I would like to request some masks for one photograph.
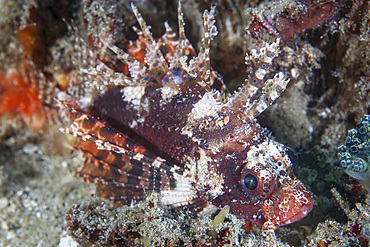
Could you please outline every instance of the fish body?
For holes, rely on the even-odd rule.
[[[272,139],[269,131],[259,125],[255,118],[276,99],[285,88],[288,81],[282,73],[278,73],[271,79],[265,78],[273,59],[278,53],[278,41],[268,44],[258,52],[254,50],[246,58],[246,64],[250,66],[250,72],[245,84],[234,95],[228,92],[220,77],[210,66],[210,42],[217,33],[213,10],[204,12],[204,32],[203,45],[198,56],[185,36],[181,5],[179,3],[179,33],[178,37],[166,23],[166,34],[157,40],[154,39],[136,7],[132,5],[132,9],[138,20],[141,30],[135,29],[139,38],[132,42],[123,50],[111,44],[109,35],[101,34],[101,42],[121,58],[127,68],[122,70],[127,72],[121,85],[110,86],[102,93],[95,97],[89,106],[83,107],[71,101],[65,103],[74,120],[70,127],[63,131],[79,138],[75,147],[85,153],[85,166],[77,173],[87,181],[97,184],[97,192],[101,197],[129,203],[133,200],[142,200],[152,193],[156,193],[162,204],[175,207],[179,206],[194,205],[201,207],[212,205],[219,207],[230,206],[230,212],[241,219],[260,224],[285,225],[301,219],[311,211],[313,202],[312,195],[294,175],[288,149]]]

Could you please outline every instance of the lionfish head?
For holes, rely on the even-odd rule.
[[[241,172],[241,176],[240,180],[241,186],[245,194],[257,203],[262,203],[262,210],[265,219],[277,225],[286,225],[299,220],[304,217],[312,210],[314,201],[311,192],[307,190],[301,181],[294,176],[293,171],[293,164],[289,150],[282,145],[271,140],[269,140],[253,147],[248,151],[247,158],[244,162],[244,166]]]

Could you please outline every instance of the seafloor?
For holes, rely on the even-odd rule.
[[[19,0],[8,1],[0,0],[0,229],[0,246],[77,246],[79,242],[83,246],[180,246],[207,246],[254,246],[262,243],[261,226],[254,226],[251,231],[244,230],[242,223],[229,214],[219,227],[211,227],[214,223],[209,215],[195,216],[185,210],[181,212],[172,212],[148,201],[133,206],[113,207],[110,202],[94,197],[95,186],[84,182],[74,175],[83,162],[81,153],[72,149],[74,140],[60,132],[60,128],[67,126],[62,115],[53,109],[52,100],[44,96],[44,109],[25,107],[36,103],[29,98],[20,106],[13,102],[21,101],[26,91],[21,84],[12,84],[18,89],[13,92],[4,82],[12,72],[22,70],[25,58],[32,61],[35,74],[43,75],[44,94],[53,91],[52,86],[64,91],[78,67],[81,53],[76,35],[86,41],[88,36],[92,40],[99,30],[112,29],[117,37],[132,37],[131,25],[137,25],[128,0],[115,1],[75,0],[68,1],[46,0],[33,1]],[[229,0],[211,1],[182,0],[186,28],[186,35],[197,50],[201,43],[203,11],[215,5],[216,25],[219,33],[211,45],[211,65],[223,78],[230,90],[235,90],[243,83],[247,73],[244,63],[245,53],[259,46],[261,41],[269,42],[280,36],[280,55],[274,60],[272,72],[282,71],[291,79],[286,90],[258,119],[261,125],[269,129],[276,140],[295,150],[299,160],[295,165],[295,173],[314,194],[316,204],[308,216],[293,224],[277,228],[275,245],[283,246],[368,246],[370,238],[370,204],[367,193],[358,182],[344,173],[337,156],[337,148],[346,141],[347,131],[355,127],[363,116],[370,113],[370,2],[365,0],[325,1],[321,0],[253,1]],[[163,34],[165,20],[176,30],[178,1],[145,1],[133,1],[150,27],[155,38]],[[35,115],[36,110],[45,111],[45,115]]]

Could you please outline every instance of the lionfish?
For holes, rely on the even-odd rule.
[[[258,51],[254,50],[245,58],[250,71],[245,83],[237,92],[230,94],[219,75],[210,67],[210,42],[217,34],[214,17],[214,8],[204,12],[204,32],[201,48],[198,55],[185,36],[183,13],[179,2],[178,13],[179,36],[165,23],[166,32],[160,39],[154,39],[149,28],[136,7],[131,5],[141,29],[134,28],[138,37],[123,50],[114,45],[109,35],[100,34],[100,41],[124,62],[121,85],[108,85],[107,89],[95,97],[89,106],[80,107],[76,102],[65,101],[67,108],[73,116],[73,123],[63,131],[79,138],[74,148],[83,151],[85,159],[84,167],[76,174],[88,182],[97,184],[97,193],[100,197],[127,203],[144,199],[155,192],[161,203],[172,207],[196,205],[203,207],[211,205],[221,208],[228,205],[232,214],[241,219],[270,227],[285,225],[299,220],[311,211],[313,200],[311,192],[295,176],[289,150],[283,145],[273,140],[269,131],[258,124],[256,117],[268,107],[285,89],[289,80],[280,72],[270,79],[265,79],[273,60],[279,53],[279,39]],[[104,73],[96,74],[101,77],[98,81],[110,81]]]

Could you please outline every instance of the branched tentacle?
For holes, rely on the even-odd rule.
[[[206,10],[203,15],[204,31],[204,35],[202,40],[203,46],[203,48],[200,53],[204,52],[204,59],[203,64],[204,62],[203,73],[202,78],[206,84],[210,85],[210,75],[211,71],[210,60],[210,44],[212,39],[216,36],[218,32],[216,27],[215,25],[215,21],[214,17],[215,7],[212,7],[210,13]]]
[[[130,72],[131,77],[137,81],[143,84],[147,84],[148,83],[148,79],[141,75],[144,75],[148,73],[148,71],[147,67],[142,64],[129,54],[124,51],[116,46],[112,44],[108,41],[105,38],[101,37],[101,42],[125,62],[128,66],[128,68]]]
[[[146,23],[142,17],[141,13],[138,10],[136,6],[132,3],[131,2],[131,7],[141,28],[143,32],[143,34],[148,43],[152,43],[155,42],[153,37],[150,31],[150,26],[147,26]]]
[[[185,44],[187,40],[185,36],[185,24],[182,11],[182,5],[180,0],[178,2],[178,17],[179,35],[179,50],[181,54],[185,54],[185,50],[186,44]]]
[[[265,47],[261,48],[258,54],[256,50],[252,50],[250,55],[246,54],[245,63],[249,66],[250,72],[245,85],[240,88],[230,99],[226,106],[232,110],[234,118],[232,121],[247,121],[255,118],[274,102],[285,89],[289,81],[283,73],[276,74],[273,79],[265,79],[265,77],[268,73],[273,60],[279,54],[279,39],[270,45],[267,43]]]
[[[139,12],[136,6],[131,2],[131,7],[138,21],[142,31],[143,35],[147,42],[147,52],[145,58],[145,62],[149,68],[149,69],[154,79],[155,77],[159,83],[163,76],[168,70],[168,65],[165,58],[160,50],[160,46],[161,44],[155,41],[150,31],[150,27],[146,25],[146,23]]]

